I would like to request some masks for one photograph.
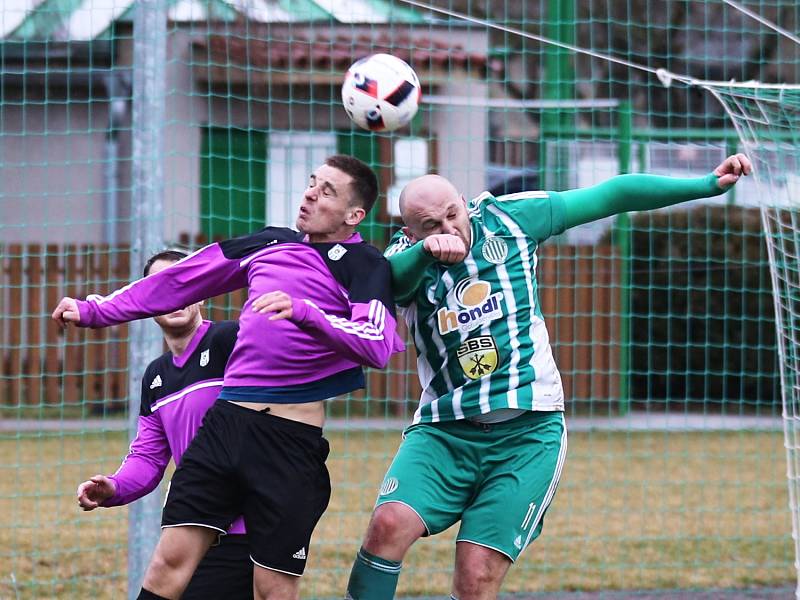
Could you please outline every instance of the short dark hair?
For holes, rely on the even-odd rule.
[[[164,260],[174,262],[176,262],[188,256],[188,252],[178,249],[168,249],[159,252],[151,256],[146,263],[143,270],[143,276],[148,276],[151,268],[154,263],[160,260]]]
[[[366,163],[352,156],[337,154],[328,157],[325,161],[326,165],[337,169],[351,176],[353,180],[352,185],[356,203],[366,210],[367,215],[373,207],[377,198],[378,192],[378,183],[377,178],[374,172]]]

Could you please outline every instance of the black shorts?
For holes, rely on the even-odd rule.
[[[328,504],[331,492],[329,475],[325,463],[329,450],[321,428],[259,412],[224,401],[217,401],[204,418],[202,426],[184,454],[180,466],[173,476],[162,518],[162,527],[189,525],[205,526],[223,533],[238,515],[244,516],[252,561],[258,566],[298,576],[303,574],[309,552],[309,543],[313,530]]]
[[[247,536],[239,534],[220,536],[219,544],[213,545],[198,566],[181,598],[185,600],[206,600],[218,598],[228,600],[253,600],[253,564],[250,558]]]

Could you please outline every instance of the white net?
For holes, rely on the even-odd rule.
[[[787,474],[795,553],[795,567],[800,566],[800,254],[800,87],[751,84],[716,84],[704,83],[703,87],[719,100],[734,123],[746,153],[753,161],[754,175],[759,192],[762,221],[768,252],[774,295],[782,395],[782,409],[787,459]],[[795,597],[800,598],[800,576]]]

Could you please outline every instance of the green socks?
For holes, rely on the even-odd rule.
[[[400,561],[387,560],[371,554],[362,548],[358,551],[349,579],[346,598],[353,600],[392,600],[394,597],[402,564]]]

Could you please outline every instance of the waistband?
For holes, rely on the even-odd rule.
[[[454,423],[458,423],[462,422],[477,429],[487,432],[506,428],[510,429],[522,426],[526,426],[534,422],[550,419],[556,419],[563,420],[564,411],[533,411],[527,410],[520,415],[508,420],[498,422],[486,423],[475,421],[469,418],[458,421],[443,422],[442,424]]]
[[[281,417],[262,411],[252,409],[241,406],[220,398],[215,402],[215,408],[241,417],[260,421],[280,428],[293,430],[296,432],[316,437],[322,437],[323,433],[323,429],[314,425]]]

